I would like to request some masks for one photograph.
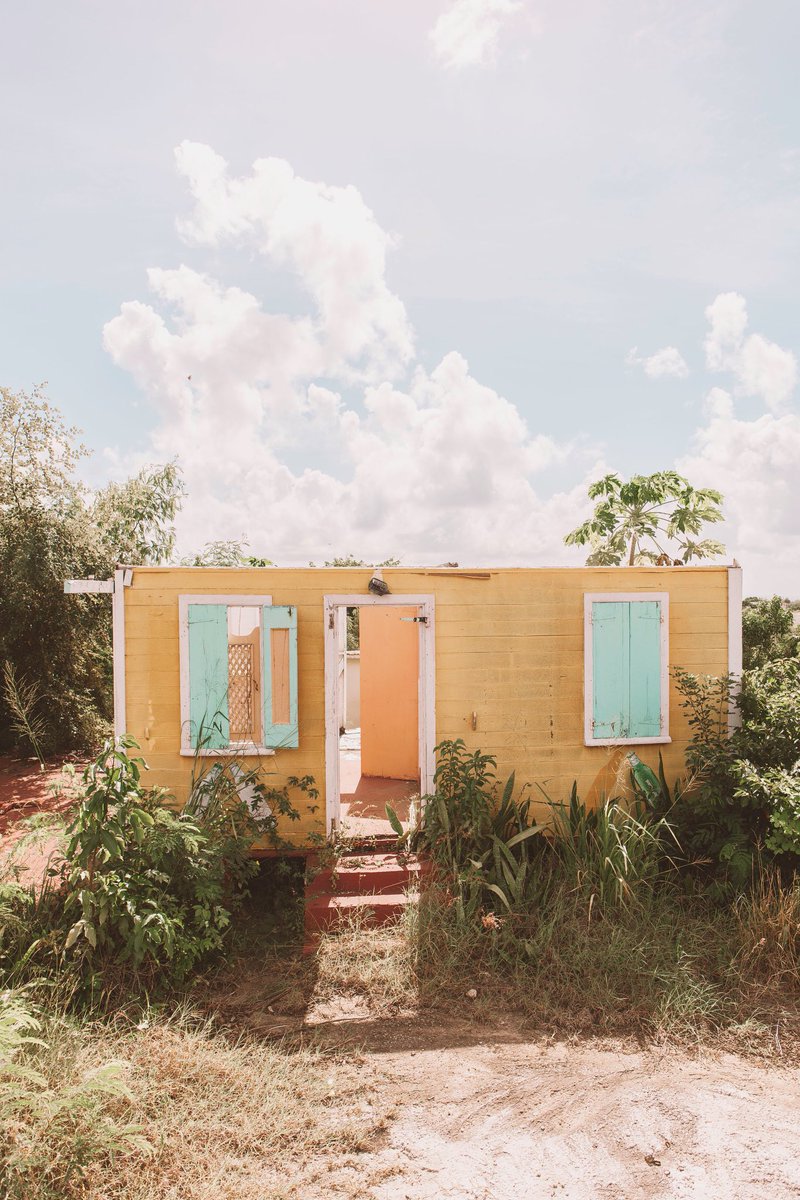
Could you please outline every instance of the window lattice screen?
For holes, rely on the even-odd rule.
[[[254,733],[253,684],[253,645],[245,643],[235,643],[228,646],[229,670],[229,717],[231,736],[238,738],[252,738]]]

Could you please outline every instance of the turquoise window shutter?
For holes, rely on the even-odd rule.
[[[629,737],[658,737],[661,732],[661,604],[657,601],[637,601],[629,604],[630,622],[630,670]]]
[[[297,625],[297,611],[295,606],[265,606],[262,610],[263,704],[263,745],[268,748],[290,748],[299,746],[298,703]]]
[[[597,601],[592,604],[592,695],[593,712],[592,735],[595,739],[630,739],[658,737],[662,731],[661,694],[661,626],[662,610],[660,601]]]
[[[223,604],[189,604],[188,611],[190,717],[190,743],[193,748],[210,749],[223,749],[229,745],[228,696],[228,627],[227,606]]]
[[[623,738],[628,736],[629,712],[629,605],[625,602],[595,602],[592,606],[592,625],[593,737],[597,739]]]

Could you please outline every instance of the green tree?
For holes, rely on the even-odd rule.
[[[183,493],[176,466],[148,468],[126,484],[112,485],[93,498],[76,475],[78,466],[87,453],[74,428],[67,425],[39,386],[28,392],[0,388],[0,664],[10,663],[10,677],[24,682],[32,701],[28,718],[42,734],[40,746],[46,752],[94,745],[103,732],[111,711],[111,613],[107,595],[64,596],[63,581],[70,577],[108,577],[119,560],[159,561],[171,544],[173,519]],[[19,735],[20,722],[4,689],[0,688],[0,747],[9,748]]]
[[[245,552],[248,542],[244,539],[227,539],[207,542],[200,551],[183,559],[181,565],[197,567],[201,566],[212,567],[270,567],[276,565],[272,561],[264,557],[249,555]]]
[[[615,473],[610,473],[589,487],[589,498],[597,501],[591,517],[567,535],[564,540],[567,545],[587,545],[592,547],[586,565],[593,566],[651,563],[687,563],[693,560],[718,556],[724,553],[724,546],[717,541],[699,537],[704,525],[722,520],[722,494],[712,489],[697,489],[676,472],[667,470],[647,476],[638,475],[625,482]]]
[[[185,491],[177,463],[170,462],[164,465],[144,467],[133,477],[121,483],[111,483],[96,495],[90,510],[90,517],[99,535],[101,547],[108,559],[118,563],[142,565],[147,564],[157,565],[169,561],[175,548],[174,520],[180,508]]]
[[[743,601],[743,664],[745,669],[757,668],[775,660],[800,656],[800,627],[794,622],[794,614],[789,601],[777,596],[768,599],[749,597]]]

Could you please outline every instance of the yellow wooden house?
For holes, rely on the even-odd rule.
[[[257,765],[269,784],[311,774],[320,790],[320,804],[302,809],[300,820],[279,831],[300,848],[338,828],[369,835],[386,831],[386,802],[406,820],[415,798],[432,790],[436,743],[461,737],[468,746],[496,756],[500,778],[515,770],[518,783],[538,783],[554,801],[565,799],[575,779],[581,796],[593,801],[627,783],[625,756],[632,749],[654,768],[661,753],[669,780],[681,774],[689,730],[675,692],[673,668],[717,676],[741,670],[741,571],[737,566],[663,567],[524,569],[392,568],[376,574],[367,568],[234,568],[130,567],[117,570],[113,586],[116,732],[135,736],[149,765],[149,780],[184,801],[198,758]]]

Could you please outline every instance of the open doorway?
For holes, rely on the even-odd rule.
[[[407,827],[415,800],[429,790],[433,745],[432,604],[427,597],[326,597],[326,678],[329,684],[326,705],[327,808],[329,829],[336,827],[355,839],[394,836],[386,814],[387,803]]]

